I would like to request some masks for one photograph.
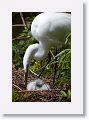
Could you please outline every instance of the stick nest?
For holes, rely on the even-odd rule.
[[[41,90],[29,91],[25,90],[24,86],[23,88],[24,80],[24,71],[21,69],[16,70],[14,67],[12,70],[12,101],[15,102],[69,102],[71,101],[71,97],[69,95],[68,97],[68,92],[70,89],[70,84],[66,85],[65,86],[61,85],[57,88],[49,90]],[[30,73],[28,76],[28,81],[34,80],[35,78],[35,76],[34,75]],[[50,78],[46,79],[48,80],[44,79],[46,83],[50,84],[51,87],[52,80],[51,76]]]

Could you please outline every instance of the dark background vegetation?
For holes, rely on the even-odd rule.
[[[29,93],[27,92],[18,92],[17,87],[20,88],[19,83],[22,82],[23,84],[24,80],[24,76],[23,65],[22,63],[24,54],[28,46],[37,42],[33,37],[32,37],[30,29],[33,19],[40,13],[36,12],[26,12],[21,13],[17,12],[13,12],[12,15],[12,77],[13,81],[12,90],[12,101],[16,102],[20,102],[22,101],[26,102],[31,101],[37,102],[38,101],[45,102],[43,101],[49,102],[54,101],[61,101],[65,102],[71,101],[71,35],[66,36],[65,44],[59,49],[57,49],[53,47],[51,49],[51,53],[56,57],[54,60],[52,56],[51,58],[51,62],[46,66],[44,71],[41,76],[47,82],[47,84],[48,82],[53,89],[53,80],[55,80],[54,91],[52,92],[46,91],[45,94],[43,90],[43,92],[38,91],[34,92],[34,91]],[[39,74],[42,69],[42,67],[46,64],[49,59],[49,54],[45,59],[41,61],[37,61],[33,59],[30,66],[29,71],[30,72],[34,73]],[[30,74],[30,76],[28,81],[35,78]],[[39,93],[40,95],[43,94],[41,95],[39,100]],[[59,89],[59,91],[55,91],[58,89]],[[47,96],[48,94],[48,98]]]

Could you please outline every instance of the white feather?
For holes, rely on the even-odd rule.
[[[35,18],[32,23],[31,28],[31,32],[33,36],[39,43],[40,44],[34,44],[29,46],[26,51],[24,56],[23,61],[24,70],[26,71],[27,64],[28,65],[29,65],[32,58],[33,58],[37,60],[43,60],[47,55],[52,45],[53,46],[60,47],[63,43],[64,45],[65,39],[68,33],[70,33],[71,29],[71,18],[70,14],[64,13],[42,13],[40,14],[36,17]]]
[[[27,90],[31,91],[31,90],[50,90],[50,86],[46,83],[43,82],[41,79],[38,79],[31,82],[30,82],[27,84]],[[37,84],[39,84],[37,85]],[[40,85],[38,86],[38,85]],[[39,86],[40,86],[40,87]]]

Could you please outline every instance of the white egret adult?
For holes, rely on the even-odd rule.
[[[69,32],[70,34],[71,28],[71,15],[67,13],[42,13],[37,16],[36,16],[31,25],[31,32],[33,36],[39,43],[33,44],[29,46],[26,50],[23,60],[23,64],[25,72],[25,85],[27,85],[27,81],[28,67],[30,64],[32,58],[34,58],[36,60],[43,60],[47,55],[48,54],[51,47],[52,46],[60,47],[61,45],[65,43],[66,36],[67,36]]]

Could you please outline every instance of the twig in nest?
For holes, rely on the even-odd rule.
[[[15,88],[21,91],[22,91],[22,89],[16,85],[14,84],[12,84]]]
[[[19,93],[32,92],[45,92],[43,91],[47,92],[56,91],[60,91],[62,89],[52,89],[48,90],[34,90],[28,91],[30,90],[24,90],[18,91]]]
[[[42,98],[38,98],[41,100],[45,102],[48,102],[48,100]]]

